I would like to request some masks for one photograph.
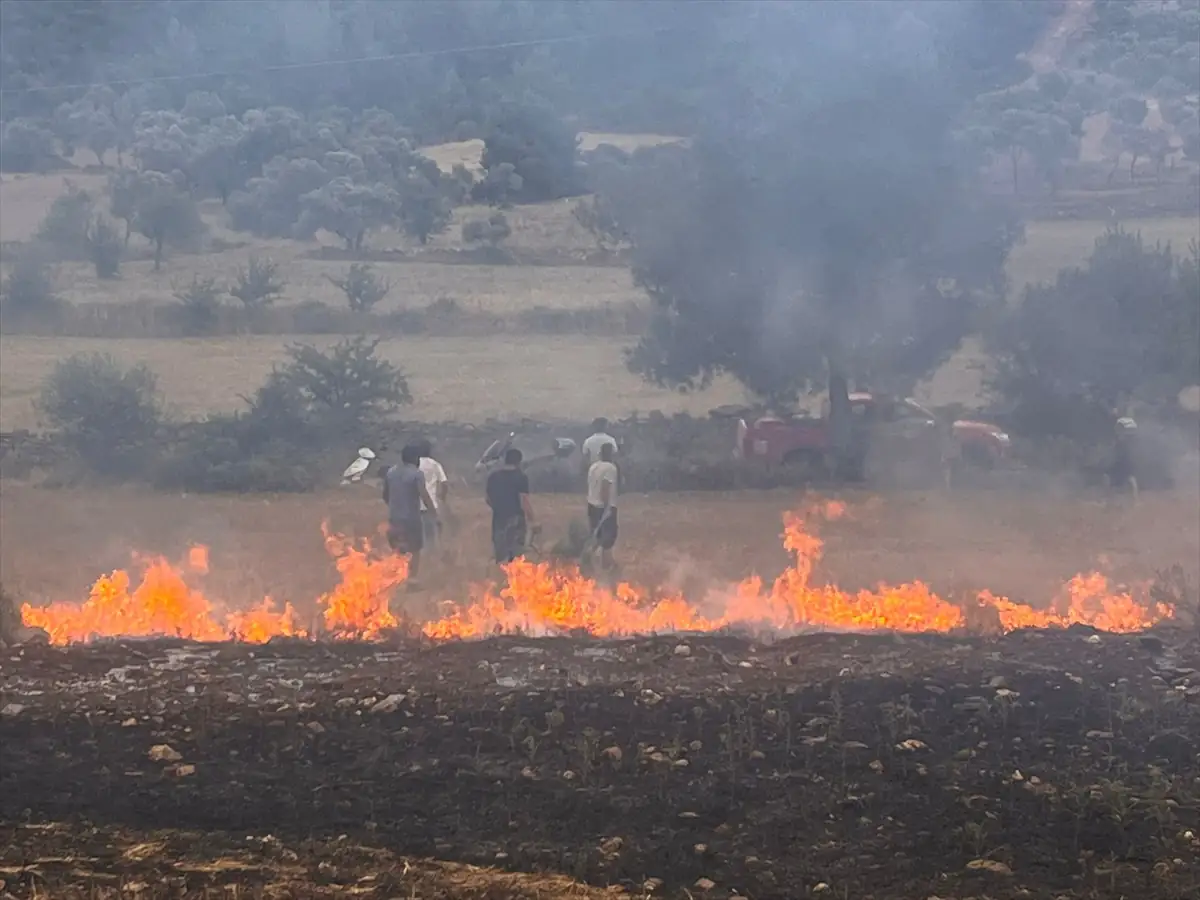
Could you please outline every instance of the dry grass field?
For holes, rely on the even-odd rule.
[[[603,413],[617,418],[633,411],[686,411],[701,415],[718,404],[739,402],[745,395],[737,385],[727,380],[702,393],[686,394],[653,387],[625,370],[622,353],[625,340],[570,335],[532,340],[508,335],[491,338],[451,337],[419,337],[388,339],[379,343],[380,354],[405,370],[415,402],[405,410],[406,417],[429,422],[479,422],[492,417],[511,421],[522,416],[585,421]],[[0,429],[36,428],[35,402],[43,380],[58,359],[77,353],[106,352],[128,364],[145,363],[159,375],[159,386],[173,416],[184,418],[241,408],[240,395],[250,395],[283,357],[288,338],[251,336],[185,340],[151,339],[121,340],[0,336]],[[297,339],[320,347],[333,343],[333,338],[307,337]]]
[[[131,550],[181,560],[192,542],[211,547],[211,573],[195,580],[212,600],[243,608],[269,595],[311,612],[313,600],[333,585],[337,573],[322,546],[321,521],[348,535],[372,536],[383,512],[374,485],[345,488],[312,495],[246,498],[163,495],[141,490],[52,490],[5,483],[3,490],[4,541],[0,543],[0,584],[26,601],[82,600],[96,576],[131,564]],[[986,588],[1040,606],[1074,573],[1100,568],[1119,580],[1140,581],[1177,562],[1185,567],[1194,584],[1200,571],[1200,526],[1193,497],[1147,494],[1140,505],[1041,494],[901,493],[879,496],[848,492],[849,518],[819,527],[828,547],[817,577],[852,589],[921,578],[946,595]],[[641,585],[679,587],[692,594],[757,573],[772,579],[789,561],[780,542],[782,513],[798,506],[801,497],[794,491],[637,496],[622,497],[619,554],[624,578]],[[459,487],[454,502],[459,524],[448,544],[452,557],[428,562],[421,591],[407,596],[413,614],[432,615],[439,599],[460,599],[469,586],[491,577],[488,514],[478,488]],[[546,547],[580,514],[581,497],[538,496],[533,499],[546,528]]]

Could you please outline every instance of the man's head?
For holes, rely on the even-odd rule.
[[[401,452],[401,459],[403,464],[407,465],[418,466],[422,455],[419,448],[416,444],[409,444],[404,446]]]
[[[599,449],[599,459],[606,462],[610,462],[614,460],[615,446],[610,442],[604,442]]]
[[[509,448],[504,455],[504,464],[509,467],[515,468],[521,465],[523,458],[522,452],[516,448]]]
[[[592,421],[592,429],[593,433],[606,432],[609,424],[607,419],[603,417],[598,417]]]
[[[433,453],[432,442],[427,438],[423,437],[413,442],[413,445],[416,447],[420,457],[432,457]]]

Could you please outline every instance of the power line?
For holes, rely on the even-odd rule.
[[[560,44],[585,42],[597,40],[652,36],[676,29],[660,28],[646,31],[589,34],[424,51],[416,51],[333,60],[327,60],[271,65],[243,71],[197,73],[110,80],[106,81],[6,89],[0,89],[0,94],[20,95],[56,91],[81,90],[103,87],[225,78],[232,78],[280,72],[428,58]]]

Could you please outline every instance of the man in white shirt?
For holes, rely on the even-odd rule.
[[[592,422],[592,433],[586,438],[581,447],[582,469],[585,474],[590,471],[591,465],[599,459],[601,447],[607,444],[612,446],[615,454],[617,446],[615,438],[607,432],[608,424],[607,418],[599,417]]]
[[[614,564],[612,551],[618,535],[617,510],[618,470],[613,460],[615,455],[615,442],[601,443],[598,452],[599,458],[589,466],[588,473],[587,507],[589,527],[594,538],[601,551],[601,564],[604,569],[611,569]]]
[[[428,509],[423,499],[421,503],[421,517],[425,547],[432,549],[439,541],[441,530],[441,517],[449,513],[448,497],[449,485],[448,478],[441,464],[432,457],[432,445],[428,439],[421,439],[416,445],[420,454],[419,469],[424,477],[428,494],[433,503],[433,509]]]

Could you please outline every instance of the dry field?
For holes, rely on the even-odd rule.
[[[745,395],[737,385],[725,380],[704,393],[686,394],[655,388],[626,371],[621,350],[628,341],[572,335],[532,340],[508,335],[493,338],[445,337],[390,338],[379,345],[379,353],[406,371],[415,401],[403,414],[422,422],[479,422],[492,417],[509,421],[522,417],[587,421],[599,414],[619,418],[633,411],[687,411],[700,415],[719,404],[737,402]],[[121,340],[1,336],[0,341],[0,429],[35,428],[38,420],[34,406],[41,384],[57,360],[75,353],[108,352],[126,364],[146,363],[156,373],[170,412],[180,418],[242,408],[241,395],[251,394],[283,357],[288,338],[254,336],[179,340],[139,339]],[[307,336],[297,340],[323,347],[334,339]]]
[[[0,584],[28,602],[82,601],[96,576],[131,565],[132,551],[181,561],[192,542],[211,547],[211,573],[195,580],[210,598],[241,609],[269,595],[310,614],[315,598],[333,586],[337,572],[322,545],[321,522],[351,536],[375,536],[383,510],[374,486],[358,486],[304,496],[249,497],[175,496],[137,490],[55,490],[5,483],[0,508]],[[1152,580],[1157,570],[1180,563],[1195,585],[1200,571],[1200,528],[1194,497],[1146,494],[1137,508],[1122,502],[988,491],[976,494],[902,493],[880,497],[848,492],[849,519],[819,526],[828,547],[817,577],[849,589],[920,579],[948,597],[985,588],[1040,607],[1075,573],[1100,568],[1119,581]],[[679,587],[691,596],[757,572],[771,580],[790,562],[780,542],[781,515],[801,502],[796,491],[629,496],[622,498],[620,554],[622,577],[637,585]],[[462,599],[469,585],[491,578],[488,514],[478,488],[460,487],[454,502],[458,518],[446,559],[431,560],[420,592],[406,596],[414,616],[432,616],[438,601]],[[546,528],[545,547],[565,533],[570,519],[580,517],[582,498],[538,495],[533,499]]]

